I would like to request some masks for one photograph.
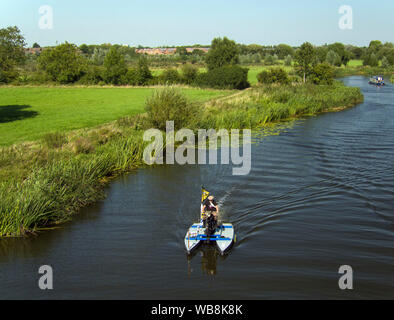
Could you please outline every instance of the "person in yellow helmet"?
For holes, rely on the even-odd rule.
[[[216,201],[215,200],[214,196],[210,195],[207,199],[205,199],[203,203],[202,212],[208,212],[213,215],[216,221],[217,221],[217,219],[219,211],[219,207]]]

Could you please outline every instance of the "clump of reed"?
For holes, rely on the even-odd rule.
[[[13,179],[3,180],[0,185],[0,237],[16,237],[35,232],[46,226],[67,221],[76,212],[82,207],[92,203],[103,197],[102,186],[107,180],[118,173],[130,171],[142,165],[142,156],[145,145],[141,132],[133,130],[123,132],[128,135],[114,135],[103,145],[96,144],[94,149],[89,149],[89,153],[80,151],[76,157],[70,150],[57,151],[57,156],[49,156],[48,150],[45,157],[46,163],[31,163],[29,173],[21,179],[21,175],[15,175]],[[88,135],[83,137],[84,141],[90,146],[94,145],[94,140],[88,140]],[[4,154],[3,161],[8,157]],[[67,144],[64,148],[70,148]]]
[[[63,146],[67,141],[66,136],[64,133],[58,132],[54,132],[52,133],[48,133],[43,136],[43,140],[47,147],[50,148],[59,148]]]
[[[321,85],[317,86],[312,84],[302,85],[262,86],[254,88],[246,92],[241,96],[238,95],[234,100],[228,99],[221,103],[217,103],[209,108],[205,111],[199,124],[203,128],[252,128],[270,122],[279,121],[302,115],[308,115],[315,114],[339,108],[352,106],[363,101],[363,97],[360,90],[356,88],[347,87],[338,82],[333,85]]]

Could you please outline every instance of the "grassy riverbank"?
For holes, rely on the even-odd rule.
[[[142,111],[144,104],[129,108],[131,115],[98,127],[81,129],[64,133],[49,133],[41,140],[31,143],[20,144],[0,149],[0,237],[21,236],[35,232],[43,228],[69,220],[80,208],[94,202],[103,197],[103,185],[111,178],[121,173],[128,172],[143,165],[142,156],[146,143],[141,139],[147,122],[145,116],[135,115],[135,110]],[[200,110],[200,117],[196,118],[196,127],[205,128],[255,128],[266,123],[295,117],[306,114],[312,114],[355,105],[363,99],[359,89],[346,87],[341,84],[330,86],[301,85],[293,86],[270,86],[258,87],[226,97],[222,97],[211,100]],[[19,104],[25,105],[29,102],[23,102],[23,96],[18,96]]]

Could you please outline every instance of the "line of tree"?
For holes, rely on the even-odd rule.
[[[248,86],[247,79],[247,70],[239,65],[261,63],[272,66],[281,65],[294,66],[296,71],[305,82],[317,72],[315,67],[320,64],[325,64],[336,67],[346,66],[351,59],[361,59],[365,66],[392,68],[394,64],[394,45],[390,43],[383,43],[377,40],[371,41],[368,47],[346,46],[340,42],[321,46],[314,46],[307,42],[298,47],[294,47],[284,44],[280,44],[276,46],[263,46],[255,44],[247,45],[239,44],[225,37],[213,39],[208,54],[198,49],[188,53],[185,46],[178,47],[174,55],[164,55],[152,56],[136,53],[135,48],[127,46],[106,44],[96,45],[89,45],[83,44],[78,47],[74,44],[66,43],[53,47],[41,48],[37,42],[33,46],[34,50],[25,50],[26,45],[25,40],[17,26],[0,29],[0,83],[10,83],[16,80],[20,83],[26,82],[45,83],[51,81],[61,83],[71,83],[78,82],[85,84],[144,85],[162,83],[177,83],[196,84],[203,86],[242,88]],[[157,77],[153,76],[148,66],[162,64],[173,67]],[[193,67],[196,62],[199,67],[206,66],[208,70],[205,74],[198,71],[198,67]],[[318,70],[329,70],[325,65]],[[179,66],[183,66],[181,72],[177,70]]]

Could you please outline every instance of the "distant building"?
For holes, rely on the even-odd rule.
[[[136,49],[135,53],[136,52],[138,54],[157,55],[172,55],[176,53],[176,48],[144,48],[142,49]],[[209,48],[196,48],[190,47],[185,49],[188,51],[186,52],[191,53],[197,49],[202,51],[206,53],[209,51]]]
[[[42,52],[43,48],[39,47],[40,48],[27,48],[25,49],[25,53],[30,54],[40,54]]]

